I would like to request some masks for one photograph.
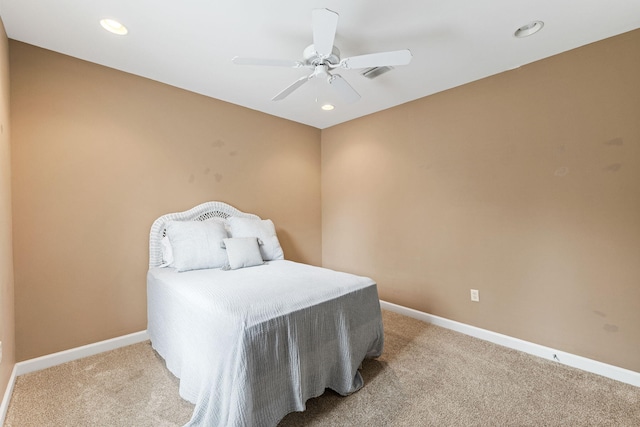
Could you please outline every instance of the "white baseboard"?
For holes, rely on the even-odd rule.
[[[55,366],[75,360],[134,344],[150,339],[146,331],[138,332],[119,337],[67,350],[16,363],[16,372],[17,376]]]
[[[380,300],[381,308],[394,312],[503,346],[547,359],[635,386],[640,388],[640,373],[600,362],[508,336],[423,312]],[[0,406],[0,424],[3,426],[16,378],[21,375],[55,366],[75,360],[145,341],[149,338],[146,330],[135,333],[56,353],[16,363],[14,367]]]
[[[4,423],[15,381],[18,376],[48,368],[72,361],[141,342],[148,340],[149,338],[146,330],[119,337],[63,351],[40,357],[16,363],[4,394],[0,408],[0,425],[4,425]]]
[[[635,386],[640,388],[640,373],[565,352],[512,337],[440,317],[381,300],[381,308],[429,323],[513,349],[557,362]]]
[[[14,364],[14,367],[5,391],[2,401],[0,405],[0,425],[4,425],[4,423],[9,405],[17,374],[16,373],[16,369]]]

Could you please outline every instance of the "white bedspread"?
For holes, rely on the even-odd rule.
[[[263,427],[274,426],[289,412],[304,410],[306,400],[321,395],[327,387],[345,396],[354,392],[363,386],[363,379],[357,369],[364,358],[380,356],[383,345],[383,330],[376,284],[367,278],[283,260],[270,262],[266,265],[230,271],[214,270],[199,270],[180,273],[168,268],[151,268],[148,273],[148,331],[153,347],[165,359],[168,369],[180,379],[180,396],[196,405],[192,418],[186,426],[258,426]]]

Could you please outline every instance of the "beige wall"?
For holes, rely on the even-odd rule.
[[[640,372],[640,55],[640,34],[639,30],[322,131],[322,155],[323,265],[366,275],[378,280],[381,299]],[[480,303],[470,302],[469,289],[480,290]]]
[[[9,58],[8,41],[3,24],[0,17],[0,340],[2,344],[2,360],[0,364],[0,390],[5,390],[15,362],[14,351],[14,287],[12,241],[11,175],[10,150],[10,133],[9,94],[10,90],[9,75]]]
[[[10,40],[13,195],[17,360],[22,360],[146,329],[146,275],[148,259],[148,233],[153,220],[162,214],[185,210],[205,201],[219,200],[274,221],[287,258],[313,264],[321,263],[320,152],[320,130],[285,120]]]
[[[640,371],[640,157],[640,88],[638,84],[640,32],[636,31],[323,131],[303,126],[11,40],[11,102],[17,361],[144,329],[147,323],[145,282],[148,228],[159,214],[186,209],[205,200],[222,200],[275,221],[287,258],[326,266],[371,276],[378,281],[382,299],[630,369]],[[481,303],[469,302],[469,288],[480,289]],[[3,332],[12,326],[13,316],[2,312]],[[322,140],[322,207],[320,203],[320,136]],[[10,250],[0,260],[10,266]],[[12,204],[3,194],[0,206]]]

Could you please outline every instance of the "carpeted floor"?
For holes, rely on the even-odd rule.
[[[194,406],[178,396],[178,380],[165,367],[163,359],[153,351],[148,341],[71,362],[44,370],[19,376],[16,381],[4,425],[15,427],[72,427],[90,426],[155,427],[181,426],[189,420]]]
[[[385,349],[380,359],[364,361],[362,373],[366,383],[362,390],[348,397],[341,397],[330,391],[318,398],[308,401],[306,412],[289,414],[280,422],[279,427],[306,426],[633,426],[640,426],[640,388],[635,387],[492,344],[390,312],[384,311]],[[193,406],[178,397],[178,381],[165,369],[163,360],[145,342],[22,376],[17,379],[4,426],[181,426],[189,420]]]

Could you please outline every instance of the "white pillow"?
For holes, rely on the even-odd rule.
[[[226,250],[230,269],[236,269],[260,265],[264,264],[259,247],[258,239],[255,237],[247,237],[245,238],[227,238],[223,240]]]
[[[173,267],[173,253],[171,245],[169,238],[165,234],[161,241],[162,257],[162,261],[161,267]]]
[[[259,247],[263,260],[267,261],[274,260],[280,260],[284,259],[284,254],[279,242],[273,222],[269,219],[263,220],[235,217],[231,217],[227,219],[232,237],[257,237],[264,243]]]
[[[173,255],[173,266],[180,272],[198,269],[221,268],[227,263],[227,253],[221,246],[223,239],[228,237],[223,223],[216,221],[169,221],[166,227],[166,233],[171,244]]]

